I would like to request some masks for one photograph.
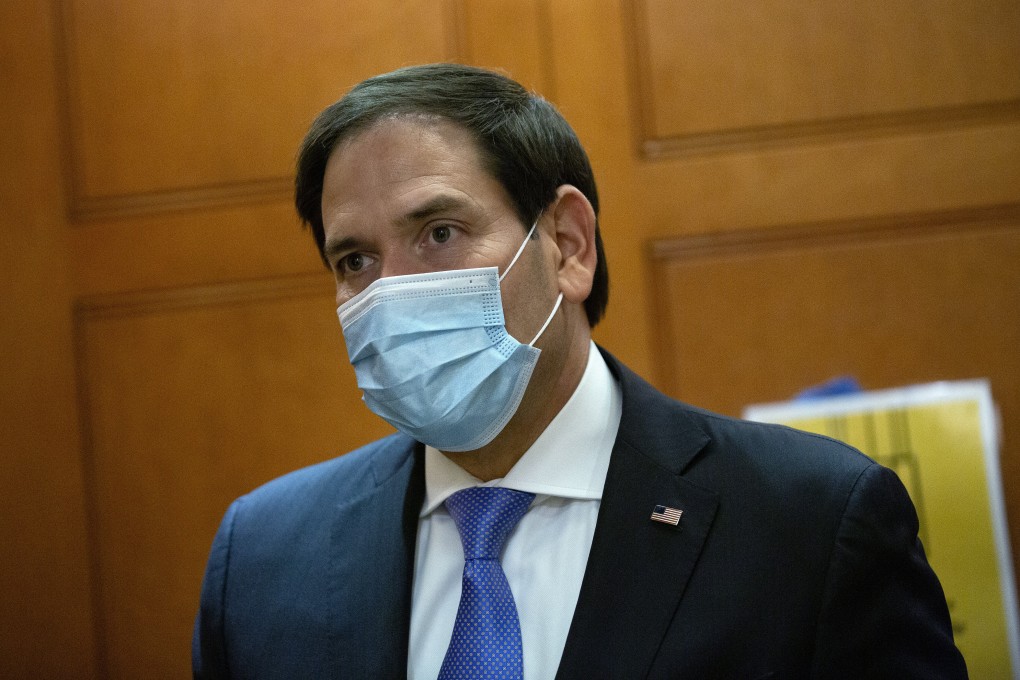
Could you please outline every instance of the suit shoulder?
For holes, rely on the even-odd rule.
[[[832,438],[781,425],[743,420],[688,406],[682,406],[686,415],[705,432],[709,440],[689,473],[695,477],[709,481],[719,489],[736,489],[755,497],[762,494],[792,505],[795,499],[813,499],[820,504],[824,497],[833,512],[839,512],[871,469],[879,467],[875,461],[854,447]],[[743,483],[747,480],[754,480],[753,489]]]
[[[395,434],[373,442],[341,456],[293,471],[259,486],[239,499],[246,512],[259,511],[274,512],[285,507],[290,514],[301,507],[320,508],[322,502],[332,499],[351,498],[363,490],[371,488],[410,462],[416,444],[404,435]]]
[[[693,463],[695,468],[725,468],[735,472],[744,471],[762,479],[819,474],[829,478],[834,472],[850,482],[875,463],[860,451],[835,439],[794,429],[786,426],[749,421],[723,415],[676,400],[660,392],[607,353],[603,352],[608,364],[620,383],[624,397],[624,416],[620,432],[639,449],[647,450],[649,441],[653,442],[651,450],[673,450],[678,459],[672,463],[663,461],[668,469]]]
[[[723,445],[734,446],[764,453],[779,454],[798,460],[806,458],[836,463],[861,471],[874,464],[874,460],[853,446],[827,436],[796,429],[785,425],[744,420],[685,405],[688,414],[698,422],[714,441]]]

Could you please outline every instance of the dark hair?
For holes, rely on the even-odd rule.
[[[295,204],[300,218],[311,230],[324,262],[324,229],[321,208],[324,172],[331,153],[343,140],[387,117],[405,115],[434,116],[452,121],[468,130],[476,141],[483,164],[504,187],[526,229],[555,198],[557,187],[569,183],[585,194],[598,217],[599,207],[596,185],[588,157],[570,126],[549,102],[525,90],[520,84],[496,72],[458,64],[430,64],[403,68],[361,82],[317,117],[303,141],[298,159],[295,186]],[[586,316],[592,328],[602,318],[608,299],[608,272],[597,220],[595,234],[597,261],[592,290],[585,303]]]

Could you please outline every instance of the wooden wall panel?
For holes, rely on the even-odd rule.
[[[285,198],[291,188],[294,153],[313,115],[362,78],[409,63],[455,58],[458,32],[448,2],[324,2],[279,3],[272,0],[249,2],[63,0],[66,97],[69,120],[73,211],[83,217],[146,211],[262,197]]]
[[[341,454],[393,430],[368,414],[358,396],[333,308],[332,279],[321,276],[96,299],[83,304],[78,316],[83,414],[87,415],[85,459],[97,633],[103,678],[186,677],[189,667],[190,639],[204,563],[220,517],[232,499],[282,473]]]
[[[844,374],[857,377],[867,390],[943,380],[989,378],[1003,420],[1002,474],[1016,562],[1020,536],[1020,345],[1020,203],[981,209],[787,227],[660,240],[652,248],[659,323],[657,357],[660,384],[676,397],[737,416],[747,404],[787,400],[804,388]]]
[[[640,0],[635,3],[643,149],[651,155],[832,134],[851,136],[877,129],[882,131],[1016,118],[1020,111],[1020,5],[1010,0],[892,0],[872,0],[850,4],[831,0],[811,3],[770,0],[749,3],[736,0],[710,3]]]
[[[603,226],[614,277],[613,300],[600,338],[636,367],[652,375],[657,369],[656,282],[648,272],[647,241],[679,236],[777,228],[790,225],[958,210],[1020,201],[1020,111],[1016,106],[1018,69],[995,58],[975,55],[1012,53],[1017,43],[1009,39],[1016,8],[1011,4],[991,24],[983,18],[964,25],[946,24],[947,37],[929,41],[925,26],[942,22],[944,8],[957,17],[972,16],[962,3],[932,5],[920,32],[898,18],[907,9],[915,13],[920,5],[900,3],[874,12],[827,3],[661,3],[654,0],[616,2],[622,20],[617,36],[593,27],[571,34],[569,51],[557,41],[558,74],[567,71],[587,87],[568,88],[562,74],[558,80],[564,109],[584,112],[578,127],[591,131],[589,146],[606,199]],[[834,114],[828,102],[854,101],[861,81],[888,76],[886,72],[862,72],[847,80],[834,77],[845,65],[821,59],[790,61],[785,57],[820,48],[826,42],[858,45],[853,55],[886,52],[896,78],[909,76],[896,62],[901,53],[936,67],[955,91],[967,93],[967,85],[953,85],[971,68],[979,85],[959,107],[930,88],[932,107],[914,110],[865,98],[869,108]],[[590,97],[600,80],[609,92],[619,93],[618,62],[610,56],[596,59],[600,69],[583,70],[595,58],[581,50],[586,43],[621,55],[629,97],[619,102],[611,96]],[[802,23],[803,36],[785,29],[770,34],[762,28],[782,14],[814,16],[813,23]],[[756,80],[753,87],[726,78],[731,70]],[[738,49],[745,43],[762,51],[762,59],[751,59]],[[992,16],[1002,3],[981,3],[977,13]],[[776,110],[763,110],[761,101],[778,102]],[[613,312],[621,298],[626,307],[621,316]],[[608,13],[610,3],[599,3],[595,12]],[[918,94],[909,106],[928,106]],[[715,40],[734,49],[702,45]],[[715,58],[726,62],[713,73]],[[773,65],[764,57],[786,60]],[[695,75],[679,73],[697,67]],[[808,85],[790,86],[804,78]],[[715,33],[705,26],[723,26]]]
[[[85,551],[82,481],[75,402],[74,359],[70,305],[73,295],[67,264],[61,159],[53,143],[60,131],[53,72],[51,1],[45,0],[0,3],[0,124],[0,347],[4,367],[0,373],[0,679],[93,679],[92,613],[88,596],[89,571]]]
[[[551,0],[490,0],[486,2],[464,2],[460,4],[461,47],[464,60],[469,63],[504,71],[527,88],[540,93],[548,100],[556,100],[555,81],[550,51],[554,39],[549,20]]]

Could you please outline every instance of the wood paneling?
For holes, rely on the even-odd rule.
[[[80,306],[78,321],[83,413],[87,416],[85,458],[97,633],[103,678],[182,677],[188,674],[191,630],[208,545],[230,500],[281,474],[343,453],[393,430],[369,414],[360,401],[332,304],[332,279],[324,275],[91,300]]]
[[[281,3],[271,0],[214,2],[184,0],[168,3],[155,0],[62,0],[73,212],[81,217],[178,209],[217,203],[286,198],[292,184],[293,155],[313,115],[353,84],[370,75],[408,63],[455,58],[458,32],[448,2],[324,2]]]
[[[59,137],[58,108],[52,74],[55,66],[52,51],[53,25],[49,0],[0,3],[0,125],[0,354],[3,360],[0,383],[0,678],[94,679],[92,621],[88,592],[89,574],[85,551],[82,482],[76,412],[70,306],[73,295],[67,264],[61,159],[53,140]]]
[[[461,13],[458,23],[462,29],[460,40],[463,58],[466,62],[503,71],[525,86],[551,100],[556,98],[555,79],[550,51],[555,39],[551,32],[549,17],[551,0],[516,0],[515,2],[497,1],[460,3]]]
[[[868,3],[846,7],[834,2],[672,3],[655,0],[520,0],[309,3],[87,0],[2,4],[3,134],[4,344],[15,358],[2,379],[4,443],[14,452],[4,480],[4,541],[18,557],[3,599],[3,675],[63,678],[187,676],[187,645],[205,553],[227,501],[275,474],[348,450],[385,427],[361,409],[343,353],[329,286],[308,235],[299,230],[289,198],[294,153],[311,118],[359,79],[403,64],[449,58],[503,69],[553,100],[575,127],[591,156],[599,182],[613,293],[598,339],[635,369],[671,390],[680,378],[691,401],[730,411],[746,400],[784,396],[840,367],[817,351],[779,371],[746,358],[766,354],[752,318],[815,350],[842,332],[855,341],[851,367],[871,387],[893,381],[992,375],[1004,410],[1016,414],[1016,381],[1002,372],[1015,355],[1016,325],[977,337],[1010,304],[1007,256],[1015,258],[1015,206],[1020,203],[1020,136],[1017,4],[1004,0]],[[705,354],[746,382],[747,398],[719,388],[703,362],[690,383],[682,357]],[[1020,486],[1015,453],[1003,462],[1011,507]],[[681,249],[648,259],[648,241],[678,238]],[[801,295],[830,301],[777,312]],[[713,309],[733,311],[728,329],[708,315]],[[981,355],[949,346],[954,338],[986,350]],[[970,315],[949,309],[971,291]],[[917,341],[916,347],[881,340],[886,336]],[[837,305],[858,295],[873,305]],[[768,305],[749,305],[747,287]]]
[[[635,2],[635,45],[638,50],[642,147],[649,155],[692,152],[766,143],[786,143],[795,138],[856,137],[873,132],[895,132],[1016,119],[1020,114],[1020,5],[1010,0],[939,0],[871,0],[850,4],[830,0],[810,3],[770,0],[749,3],[736,0],[712,3],[640,0]]]
[[[1003,420],[1002,470],[1014,547],[1020,543],[1020,339],[1020,203],[987,208],[713,234],[655,242],[652,253],[657,290],[659,382],[676,397],[737,416],[747,404],[787,400],[804,388],[841,375],[853,375],[869,390],[944,380],[989,378]]]

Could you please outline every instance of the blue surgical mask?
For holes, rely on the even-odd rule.
[[[494,267],[436,272],[380,278],[337,310],[351,361],[367,407],[401,432],[443,451],[470,451],[490,443],[504,428],[519,406],[541,351],[533,346],[557,312],[563,296],[561,292],[547,320],[527,346],[514,339],[505,328],[499,283],[518,259],[535,229],[534,224],[502,277]]]

